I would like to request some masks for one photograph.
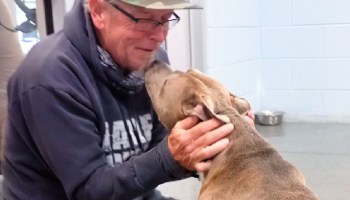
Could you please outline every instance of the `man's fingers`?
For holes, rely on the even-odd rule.
[[[203,121],[199,123],[190,130],[191,132],[191,137],[194,139],[196,139],[205,134],[217,128],[223,124],[221,121],[214,118],[212,118],[212,119],[204,121]]]
[[[168,145],[171,153],[176,161],[182,166],[189,170],[205,171],[209,169],[210,164],[207,160],[213,157],[227,147],[230,141],[226,138],[233,130],[233,124],[230,123],[222,125],[223,123],[216,119],[212,119],[202,122],[198,123],[199,119],[196,117],[187,117],[187,118],[177,123],[171,132],[168,138]]]
[[[228,135],[232,133],[233,129],[234,129],[233,124],[229,123],[230,124],[226,124],[205,134],[200,137],[196,140],[195,141],[193,145],[196,147],[194,148],[204,147],[212,144],[220,139],[221,139],[228,136]]]
[[[220,140],[219,140],[211,145],[208,146],[202,149],[198,152],[198,160],[206,160],[212,158],[222,151],[223,150],[229,145],[229,140],[228,138],[224,138]]]
[[[202,161],[195,164],[195,169],[200,172],[205,172],[209,170],[212,162],[211,158],[212,158],[222,151],[223,150],[229,145],[229,140],[228,138],[224,138],[205,148],[201,150],[201,156],[200,160],[204,160],[206,161]]]
[[[209,171],[210,168],[212,163],[212,160],[208,160],[206,161],[200,162],[195,165],[195,167],[196,171],[200,172],[204,172]]]
[[[254,122],[255,116],[253,112],[254,111],[249,111],[244,117],[247,122],[248,122],[251,127],[255,129],[255,124]]]
[[[255,115],[253,111],[251,109],[247,114],[248,117],[251,118],[254,122],[255,116]]]
[[[175,124],[174,129],[182,129],[187,130],[191,128],[196,125],[199,121],[200,120],[196,117],[194,116],[190,116],[180,121]]]

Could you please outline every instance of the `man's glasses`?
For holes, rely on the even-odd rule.
[[[135,30],[137,30],[145,32],[154,32],[159,25],[162,26],[163,30],[167,30],[171,29],[180,21],[180,17],[175,13],[174,12],[172,13],[173,19],[169,18],[171,19],[164,21],[160,22],[155,20],[139,18],[134,17],[134,16],[119,6],[114,2],[109,3],[115,8],[133,21],[135,22]]]

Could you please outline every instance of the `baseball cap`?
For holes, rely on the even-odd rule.
[[[170,10],[179,9],[201,9],[201,7],[197,5],[191,3],[185,0],[120,0],[123,2],[137,6],[138,6],[150,9],[172,9]]]

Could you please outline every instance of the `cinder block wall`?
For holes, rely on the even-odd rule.
[[[258,108],[260,103],[258,90],[260,59],[260,31],[259,0],[246,0],[242,1],[238,0],[207,0],[204,11],[206,18],[206,29],[207,31],[205,41],[207,42],[206,49],[206,73],[224,83],[230,90],[239,95],[246,97],[252,103],[254,108]]]
[[[261,91],[261,107],[283,110],[287,112],[286,119],[292,121],[341,122],[350,122],[350,7],[350,1],[344,0],[261,0]]]
[[[237,0],[207,0],[204,11],[206,15],[206,35],[207,51],[206,62],[208,74],[222,81],[231,90],[249,99],[253,104],[254,110],[269,109],[282,110],[286,112],[285,121],[339,122],[350,122],[350,60],[350,1],[346,0],[247,0],[243,1]]]

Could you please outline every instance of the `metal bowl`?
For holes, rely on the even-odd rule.
[[[255,115],[256,120],[258,124],[263,125],[272,126],[276,125],[280,125],[282,123],[283,119],[284,112],[280,111],[276,111],[264,110],[265,111],[256,112]]]

